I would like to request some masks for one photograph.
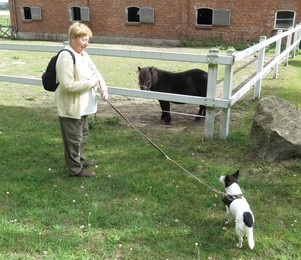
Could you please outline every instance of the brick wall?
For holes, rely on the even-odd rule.
[[[91,27],[96,40],[100,40],[106,37],[118,39],[122,38],[174,40],[189,39],[197,39],[220,38],[229,43],[240,42],[250,42],[254,40],[258,40],[261,35],[269,37],[276,33],[274,29],[275,12],[278,10],[289,10],[296,11],[296,24],[301,22],[301,0],[264,0],[205,0],[201,1],[191,0],[92,0],[79,0],[75,1],[61,0],[10,0],[11,19],[15,29],[17,37],[21,38],[55,40],[61,40],[62,37],[65,38],[70,24],[69,9],[72,6],[86,6],[90,8],[90,22],[86,23]],[[230,26],[196,26],[196,8],[225,8],[231,10],[231,22]],[[128,6],[136,6],[140,7],[147,6],[154,8],[155,12],[155,24],[130,24],[126,23],[125,8]],[[21,10],[23,6],[36,6],[41,7],[42,13],[42,21],[24,21]]]

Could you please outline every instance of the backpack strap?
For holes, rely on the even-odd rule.
[[[58,57],[60,53],[64,51],[68,51],[72,57],[73,59],[73,63],[75,66],[76,61],[74,53],[70,50],[68,49],[63,49],[60,51],[59,52],[57,55],[57,57]]]

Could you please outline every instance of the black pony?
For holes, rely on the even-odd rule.
[[[146,67],[142,68],[138,67],[139,79],[139,85],[141,90],[146,90],[169,93],[187,95],[206,97],[207,93],[207,78],[208,74],[204,71],[199,69],[194,69],[182,72],[176,73],[160,70],[156,68],[152,67]],[[165,101],[159,100],[160,105],[162,110],[161,120],[164,120],[166,124],[169,124],[171,120],[170,109],[170,101]],[[198,115],[204,116],[205,114],[206,107],[201,104]],[[200,119],[200,117],[196,117],[196,121]]]

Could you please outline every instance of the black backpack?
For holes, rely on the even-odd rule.
[[[51,58],[49,62],[45,72],[42,75],[42,83],[45,90],[54,92],[57,88],[59,84],[60,83],[56,83],[56,62],[59,55],[62,51],[68,51],[71,55],[73,59],[73,63],[75,66],[75,57],[72,51],[71,51],[67,49],[64,49],[60,51],[55,56]]]

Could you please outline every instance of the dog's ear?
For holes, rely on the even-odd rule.
[[[232,175],[226,175],[224,179],[224,183],[226,188],[233,184],[235,182],[236,182],[235,176],[234,178]]]
[[[239,172],[241,171],[237,170],[232,176],[236,179],[238,179],[239,175]]]

